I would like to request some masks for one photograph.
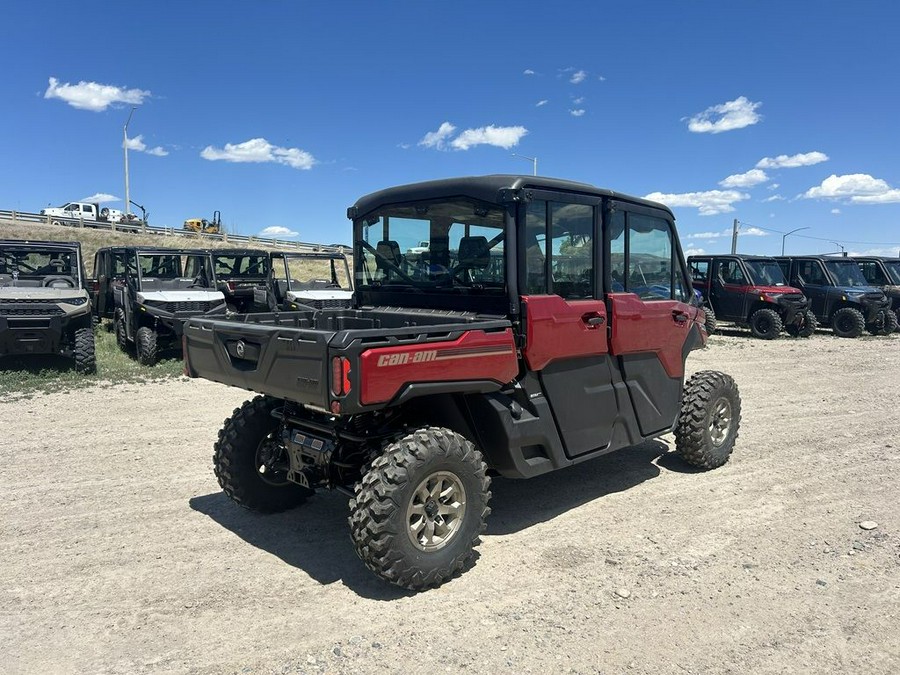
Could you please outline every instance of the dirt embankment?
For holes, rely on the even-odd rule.
[[[754,341],[746,337],[716,336],[708,349],[690,356],[689,370],[717,368],[733,374],[742,392],[744,418],[736,453],[729,465],[709,473],[693,472],[671,454],[671,437],[531,481],[494,480],[491,518],[478,561],[465,575],[434,591],[412,595],[379,582],[356,558],[347,533],[345,497],[320,493],[295,512],[265,517],[242,511],[221,494],[211,471],[211,446],[221,422],[249,394],[206,382],[185,380],[74,391],[0,404],[0,488],[4,501],[0,523],[0,630],[4,672],[239,673],[326,672],[634,672],[639,673],[900,672],[900,423],[895,385],[900,368],[900,336],[843,341],[821,332],[809,340]],[[861,520],[878,523],[871,531],[859,527]]]

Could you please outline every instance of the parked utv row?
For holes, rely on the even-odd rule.
[[[692,256],[688,258],[694,288],[702,297],[707,316],[706,323],[708,333],[716,331],[718,321],[727,321],[749,329],[753,336],[763,339],[776,339],[783,330],[794,337],[809,337],[818,325],[830,326],[837,336],[854,338],[867,331],[874,335],[887,335],[897,330],[900,304],[900,286],[889,282],[900,279],[900,260],[881,258],[854,258],[816,255],[766,257],[742,255],[720,255],[716,256]],[[895,300],[888,298],[885,293],[891,293]]]
[[[94,307],[98,319],[111,319],[118,346],[127,351],[133,349],[139,362],[150,366],[157,362],[161,350],[180,346],[184,322],[195,316],[219,316],[257,311],[292,311],[302,307],[314,308],[330,302],[343,307],[349,305],[352,288],[346,256],[338,253],[271,252],[260,250],[230,249],[197,250],[123,246],[100,248],[95,255]],[[328,276],[320,278],[323,268]]]

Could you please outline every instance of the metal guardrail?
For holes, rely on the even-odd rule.
[[[113,223],[80,219],[73,219],[16,211],[0,210],[0,223],[21,224],[39,224],[56,227],[52,224],[57,222],[64,226],[95,229],[102,229],[118,232],[134,232],[194,239],[199,241],[212,240],[249,246],[257,245],[294,249],[301,251],[338,252],[348,252],[346,247],[326,245],[315,243],[221,233],[217,234],[202,233],[178,228],[133,224]]]

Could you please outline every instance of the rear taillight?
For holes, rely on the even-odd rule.
[[[91,286],[93,294],[94,293],[99,293],[100,288],[100,284],[98,280],[93,280]]]
[[[342,396],[348,394],[351,389],[351,383],[349,378],[350,372],[350,360],[344,357],[334,357],[332,361],[332,377],[331,390],[334,396]]]
[[[229,291],[233,293],[235,289],[235,285],[234,282],[230,282],[225,283]]]

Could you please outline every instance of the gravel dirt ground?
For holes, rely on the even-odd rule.
[[[688,370],[719,369],[734,375],[743,396],[743,423],[734,457],[723,469],[695,472],[674,456],[672,436],[530,481],[494,480],[490,523],[474,568],[439,589],[413,595],[379,581],[358,561],[348,535],[346,498],[336,493],[319,493],[297,511],[265,517],[239,509],[220,492],[211,468],[211,447],[222,421],[249,393],[200,380],[114,385],[0,402],[0,573],[0,671],[7,673],[417,673],[421,672],[602,673],[900,673],[900,417],[897,400],[900,336],[843,340],[822,332],[807,340],[760,341],[728,331],[689,358]]]

